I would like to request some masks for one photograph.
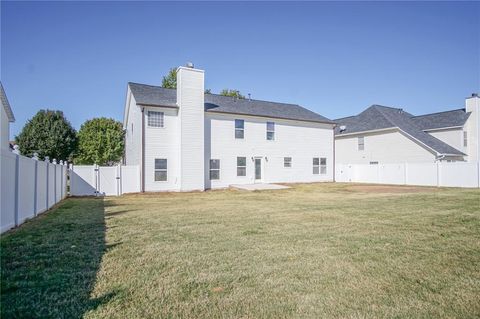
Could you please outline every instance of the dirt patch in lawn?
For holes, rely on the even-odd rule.
[[[346,188],[347,191],[355,192],[374,193],[394,193],[398,194],[407,193],[428,193],[438,191],[438,188],[428,187],[405,186],[391,185],[353,185]]]

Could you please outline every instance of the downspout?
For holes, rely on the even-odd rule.
[[[335,152],[335,132],[336,124],[334,124],[333,127],[333,159],[333,182],[336,182],[336,168],[335,163],[336,165]]]
[[[142,132],[141,137],[142,141],[141,142],[141,193],[145,192],[145,174],[144,170],[145,164],[145,120],[144,109],[146,109],[142,106],[141,110],[142,118],[141,124],[142,128]]]

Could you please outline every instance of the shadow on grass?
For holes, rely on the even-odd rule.
[[[11,232],[3,235],[0,242],[1,248],[1,318],[19,317],[42,318],[48,317],[67,318],[79,318],[88,311],[108,302],[117,293],[111,292],[94,299],[90,298],[102,257],[106,250],[105,238],[104,201],[99,198],[69,198],[57,208]]]

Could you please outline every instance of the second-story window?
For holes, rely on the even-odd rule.
[[[364,137],[362,136],[363,137],[358,137],[358,149],[359,151],[363,151],[365,146],[364,143]]]
[[[235,138],[238,139],[244,139],[244,120],[239,119],[235,119]]]
[[[152,111],[148,111],[148,126],[151,127],[164,127],[164,113],[162,112]]]
[[[266,139],[269,140],[275,140],[275,123],[273,122],[267,122],[266,125]]]
[[[468,136],[467,131],[464,131],[463,134],[463,143],[464,147],[467,147],[468,145]]]

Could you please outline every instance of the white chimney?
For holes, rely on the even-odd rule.
[[[476,94],[472,94],[472,96],[466,99],[465,104],[466,112],[471,113],[464,127],[464,128],[467,133],[467,152],[469,162],[476,162],[480,160],[480,97]]]
[[[180,129],[180,189],[183,191],[200,190],[204,190],[205,186],[204,163],[204,71],[193,68],[193,64],[189,63],[186,67],[179,67],[177,70],[177,104],[179,108]]]

